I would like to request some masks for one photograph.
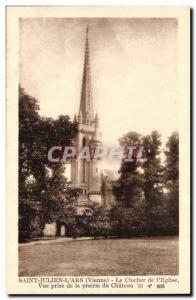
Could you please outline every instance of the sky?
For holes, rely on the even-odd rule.
[[[135,131],[143,135],[148,134],[153,130],[157,130],[161,133],[164,143],[172,132],[178,129],[178,27],[177,20],[172,18],[132,18],[128,19],[110,18],[87,18],[22,18],[20,22],[20,83],[27,93],[39,100],[42,115],[56,118],[61,114],[68,114],[72,119],[74,114],[78,112],[80,99],[84,56],[85,34],[86,26],[89,25],[89,35],[92,89],[94,110],[98,112],[101,130],[103,135],[103,142],[107,145],[117,145],[120,137],[130,131]]]

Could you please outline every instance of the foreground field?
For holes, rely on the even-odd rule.
[[[103,240],[66,241],[58,243],[54,242],[49,244],[31,245],[19,246],[19,276],[69,276],[114,275],[174,275],[178,274],[178,238],[139,238],[137,239],[125,239]]]

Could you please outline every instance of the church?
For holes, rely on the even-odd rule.
[[[105,207],[111,206],[115,201],[114,195],[112,193],[112,187],[118,177],[117,171],[102,169],[102,163],[100,159],[90,159],[92,160],[80,159],[71,161],[71,183],[72,187],[81,188],[81,194],[76,204],[77,215],[82,215],[89,205],[95,204],[96,205],[102,205]],[[91,81],[90,58],[89,41],[88,32],[89,30],[87,26],[86,33],[84,61],[81,95],[78,113],[74,117],[74,121],[78,123],[78,134],[74,141],[74,145],[77,153],[86,146],[93,150],[98,146],[102,144],[102,135],[100,131],[98,113],[94,111],[93,99],[92,96]],[[55,222],[52,224],[46,224],[44,232],[44,236],[49,236],[56,235],[57,230]],[[61,236],[65,235],[65,228],[61,230]]]
[[[118,175],[114,170],[108,170],[102,169],[102,163],[100,159],[91,159],[90,161],[83,159],[71,161],[71,182],[74,187],[79,187],[82,191],[77,203],[77,212],[81,215],[88,205],[94,203],[99,205],[110,206],[115,200],[112,191],[112,186],[117,179]],[[91,80],[90,57],[89,41],[88,32],[89,30],[87,26],[86,33],[85,49],[81,96],[78,114],[73,118],[78,124],[78,135],[74,142],[78,153],[81,149],[86,146],[93,150],[94,149],[102,144],[102,135],[100,131],[98,112],[94,113],[93,97],[92,99]]]
[[[85,52],[84,59],[84,64],[81,95],[79,110],[78,114],[74,118],[78,125],[78,135],[74,142],[77,152],[79,152],[83,147],[87,146],[93,150],[97,146],[101,145],[101,134],[99,126],[99,122],[98,113],[95,114],[94,111],[91,86],[90,65],[90,57],[88,35],[88,26],[86,32]],[[89,161],[85,159],[81,159],[75,160],[71,163],[71,181],[72,185],[81,188],[82,193],[79,199],[78,204],[80,206],[86,206],[90,202],[94,202],[101,205],[102,204],[101,189],[101,161],[92,159]]]

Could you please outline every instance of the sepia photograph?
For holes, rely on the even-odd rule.
[[[180,185],[182,181],[179,173],[189,145],[187,126],[181,135],[182,123],[188,124],[187,114],[182,115],[182,107],[187,104],[187,113],[190,99],[183,103],[179,95],[181,78],[179,64],[181,53],[181,25],[178,15],[167,13],[162,16],[156,13],[127,16],[108,14],[108,16],[92,14],[91,17],[84,15],[42,14],[41,8],[30,8],[18,18],[17,44],[18,48],[17,74],[15,99],[17,118],[15,138],[17,161],[15,160],[17,176],[16,228],[15,243],[17,247],[17,270],[18,284],[36,283],[44,288],[43,283],[52,284],[49,289],[60,289],[60,285],[73,283],[75,288],[83,290],[104,287],[119,293],[128,288],[127,294],[135,288],[144,288],[146,293],[151,293],[152,284],[157,293],[164,293],[167,284],[179,284],[180,251],[179,246],[180,221],[182,217],[179,208],[181,202]],[[183,198],[188,210],[190,198],[187,189]],[[186,14],[188,20],[189,10],[184,8],[181,12]],[[186,236],[188,240],[188,225],[185,225]],[[11,79],[8,67],[8,86]],[[27,15],[33,9],[33,17]],[[189,179],[186,172],[184,183]],[[55,7],[48,11],[56,12]],[[10,48],[8,47],[8,61]]]

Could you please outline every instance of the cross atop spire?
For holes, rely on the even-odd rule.
[[[82,87],[80,104],[79,115],[80,113],[82,119],[82,123],[86,124],[90,124],[93,120],[93,109],[92,96],[91,85],[90,66],[90,56],[89,45],[88,36],[89,32],[89,28],[87,25],[86,32],[85,52],[84,61],[83,76],[82,83]]]

